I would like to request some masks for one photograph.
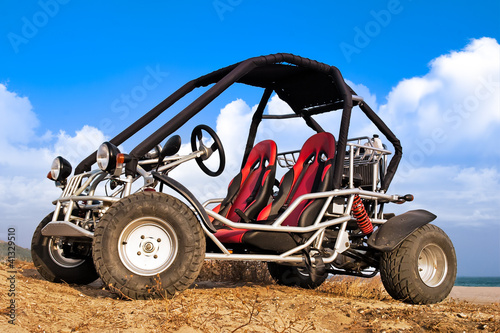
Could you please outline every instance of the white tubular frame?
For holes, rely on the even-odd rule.
[[[378,162],[389,154],[389,151],[361,144],[360,140],[370,140],[366,137],[353,139],[359,143],[347,143],[350,147],[345,166],[349,171],[349,189],[305,194],[296,199],[292,203],[279,218],[270,225],[266,224],[233,222],[207,208],[211,204],[219,203],[224,199],[211,199],[202,204],[209,216],[234,229],[241,229],[259,231],[294,233],[313,233],[304,244],[299,245],[283,253],[274,255],[256,254],[235,254],[217,239],[215,235],[207,229],[204,223],[200,223],[207,237],[213,241],[222,253],[206,253],[205,259],[230,260],[266,261],[287,263],[293,265],[302,265],[304,258],[301,251],[313,245],[314,248],[321,250],[322,242],[326,228],[339,225],[338,234],[334,248],[330,255],[323,259],[323,263],[331,263],[338,255],[349,248],[349,236],[346,230],[347,223],[352,220],[351,209],[355,195],[359,195],[362,199],[374,200],[376,205],[379,199],[388,202],[399,202],[399,195],[389,195],[376,191],[376,182],[378,182]],[[83,219],[71,215],[75,206],[89,210],[104,209],[107,203],[111,204],[118,201],[123,197],[130,195],[132,183],[140,178],[144,178],[144,184],[143,188],[152,185],[153,181],[150,172],[146,171],[139,165],[156,164],[157,160],[153,159],[139,162],[138,171],[139,175],[135,178],[130,176],[119,179],[122,186],[109,196],[103,196],[95,195],[96,188],[99,183],[111,177],[100,170],[96,170],[71,177],[60,198],[52,202],[56,205],[52,222],[70,222],[81,228],[78,221]],[[316,219],[308,227],[288,226],[282,225],[291,213],[305,200],[326,199]],[[355,165],[368,164],[373,165],[373,191],[367,191],[354,187],[353,170]],[[179,165],[202,155],[201,150],[185,156],[174,156],[163,159],[167,164],[160,167],[158,171],[169,171]],[[335,197],[342,197],[346,199],[343,214],[334,215],[327,212]],[[371,223],[379,224],[386,223],[385,219],[378,219],[376,210]],[[64,221],[57,220],[62,208],[65,212]],[[287,167],[293,166],[294,158],[285,162]],[[360,148],[364,148],[365,152],[360,156]],[[88,195],[80,195],[86,190]],[[77,202],[84,202],[84,204],[77,205]],[[296,152],[288,152],[283,154],[292,154]],[[94,205],[93,201],[101,201]]]
[[[207,253],[205,259],[230,260],[244,260],[267,261],[294,263],[302,263],[303,257],[297,253],[311,245],[323,233],[326,228],[336,225],[340,225],[339,232],[333,252],[329,257],[323,260],[326,264],[335,260],[336,256],[344,251],[348,248],[345,243],[349,238],[346,230],[347,222],[353,219],[350,214],[354,195],[358,195],[365,199],[376,200],[380,199],[393,202],[398,201],[398,196],[362,190],[357,188],[353,189],[339,190],[324,192],[305,194],[295,200],[272,225],[268,225],[255,223],[246,223],[234,222],[210,210],[205,208],[208,215],[233,229],[237,229],[292,233],[304,233],[315,232],[308,238],[307,242],[281,254],[277,255],[245,254],[234,254],[223,244],[203,225],[205,233],[218,247],[222,253]],[[306,227],[284,226],[282,224],[286,219],[301,202],[313,199],[326,199],[320,213],[312,225]],[[343,215],[332,218],[326,213],[327,209],[334,197],[348,197],[347,203]],[[374,224],[383,224],[387,220],[379,219],[371,219]],[[209,200],[202,205],[205,207],[211,203],[219,202],[216,200]],[[321,241],[318,241],[316,248],[320,249]],[[322,221],[323,217],[327,220]]]

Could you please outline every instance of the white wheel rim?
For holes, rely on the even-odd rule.
[[[418,270],[420,277],[424,284],[430,287],[436,287],[440,285],[444,280],[447,274],[448,266],[446,255],[441,247],[435,244],[427,244],[421,251],[418,258]]]
[[[48,244],[48,251],[51,258],[56,264],[64,268],[74,268],[82,264],[83,264],[84,260],[82,259],[73,259],[64,257],[63,253],[63,249],[59,246],[59,242],[55,242],[53,238],[51,237]]]
[[[143,217],[130,222],[124,229],[120,235],[118,241],[119,256],[121,261],[127,269],[136,274],[143,276],[150,276],[158,274],[164,271],[171,265],[177,254],[178,242],[177,237],[172,227],[164,220],[154,217]]]

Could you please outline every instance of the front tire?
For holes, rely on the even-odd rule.
[[[84,259],[73,259],[64,257],[63,251],[59,245],[58,238],[43,236],[40,231],[51,221],[54,213],[50,213],[40,222],[33,235],[31,246],[31,253],[33,262],[37,270],[43,278],[51,282],[86,285],[94,281],[99,277],[96,271],[91,257]]]
[[[171,297],[177,292],[188,288],[195,280],[198,275],[204,260],[205,238],[202,228],[192,211],[184,203],[173,197],[162,193],[140,192],[127,197],[114,204],[106,213],[96,227],[93,248],[95,266],[101,278],[110,289],[120,295],[136,299],[158,298],[163,296]]]
[[[381,258],[380,271],[382,281],[387,292],[395,299],[414,304],[431,304],[440,302],[448,296],[455,282],[457,266],[455,250],[451,241],[444,231],[432,224],[427,224],[416,230],[392,251],[384,253]]]
[[[290,266],[280,264],[273,262],[268,262],[268,270],[270,274],[277,284],[287,286],[295,286],[300,287],[306,289],[314,289],[320,286],[327,278],[328,274],[321,276],[314,282],[309,272],[307,272],[307,269],[302,267]]]

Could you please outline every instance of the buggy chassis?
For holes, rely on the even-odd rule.
[[[401,142],[371,108],[345,82],[339,70],[335,67],[289,54],[276,54],[249,59],[218,70],[187,83],[79,164],[70,178],[71,168],[61,156],[55,159],[50,176],[63,190],[61,197],[53,201],[56,210],[40,223],[33,238],[32,251],[36,267],[46,279],[57,282],[89,283],[98,276],[129,297],[141,298],[158,296],[162,291],[151,287],[155,275],[176,274],[169,271],[191,265],[194,273],[164,289],[170,295],[189,286],[200,270],[202,259],[267,261],[270,265],[270,272],[279,284],[314,287],[322,283],[328,273],[372,277],[380,271],[386,289],[394,298],[413,303],[435,303],[447,297],[455,278],[456,260],[453,246],[445,234],[437,227],[423,228],[437,216],[423,210],[415,210],[396,216],[384,213],[385,204],[412,201],[412,195],[391,195],[387,192],[402,156]],[[224,167],[224,152],[218,136],[205,126],[194,128],[191,139],[193,152],[185,156],[176,154],[180,146],[180,137],[172,136],[162,149],[159,145],[235,82],[263,88],[264,92],[252,119],[242,164],[243,168],[254,146],[258,127],[262,120],[300,118],[318,134],[325,131],[312,116],[341,109],[342,115],[332,165],[333,172],[329,190],[302,194],[270,223],[262,223],[253,217],[246,223],[229,219],[209,207],[225,199],[211,199],[202,204],[185,186],[168,176],[170,171],[193,158],[208,175],[217,176]],[[192,215],[183,227],[200,230],[192,251],[201,255],[201,260],[194,255],[175,266],[185,238],[191,237],[189,231],[180,235],[176,225],[156,228],[153,220],[162,216],[152,217],[144,224],[133,207],[139,203],[171,205],[160,194],[165,186],[174,190],[190,205],[183,216]],[[271,250],[224,242],[219,239],[214,223],[232,229],[296,235],[301,239],[295,245]],[[116,148],[193,90],[211,84],[210,88],[127,154],[122,154]],[[371,137],[347,138],[353,106],[358,107],[394,147],[394,155],[388,163],[389,150]],[[149,243],[152,253],[163,261],[158,265],[150,258],[135,258],[125,244],[135,236],[135,229],[144,231],[152,229],[152,239],[159,235],[168,239],[167,251],[153,240]],[[319,211],[307,226],[288,225],[284,223],[302,203],[316,200],[323,202]],[[263,114],[273,91],[290,106],[294,113],[283,115]],[[360,232],[359,219],[353,213],[354,200],[361,200],[374,229],[368,233]],[[300,150],[277,154],[278,165],[290,169],[296,164]],[[114,275],[106,260],[121,261],[124,267],[120,272],[137,274],[141,280],[125,279]],[[202,163],[217,151],[220,158],[220,167],[215,173]],[[407,263],[413,267],[412,276],[395,277],[395,271]],[[401,257],[395,249],[421,247],[417,255]],[[203,129],[216,141],[212,146],[205,146],[201,138]],[[97,194],[99,185],[108,184],[114,193]],[[123,229],[114,232],[113,244],[105,245],[110,234],[119,224]],[[90,169],[98,160],[107,157],[105,165],[95,170]],[[133,195],[132,183],[142,178],[144,183]],[[398,287],[402,282],[416,285],[404,290]],[[134,221],[116,222],[117,219],[126,219],[123,214],[129,214]],[[106,246],[113,248],[115,259],[106,254]],[[175,200],[177,211],[187,204]],[[284,273],[293,275],[294,279],[286,280]],[[138,241],[141,249],[145,249],[143,241]],[[165,210],[164,214],[175,214]]]

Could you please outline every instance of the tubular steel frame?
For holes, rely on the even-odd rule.
[[[293,201],[289,206],[272,225],[253,223],[243,223],[231,221],[207,208],[208,205],[220,202],[223,199],[211,199],[202,204],[207,214],[225,225],[234,229],[292,233],[313,233],[306,242],[278,255],[246,254],[234,254],[200,221],[206,236],[213,241],[222,253],[206,253],[205,259],[230,260],[269,261],[293,264],[299,264],[303,262],[303,255],[298,253],[315,243],[314,248],[322,250],[321,238],[327,228],[338,225],[339,231],[333,251],[329,257],[322,259],[326,263],[330,263],[336,259],[337,255],[343,252],[349,248],[349,235],[346,229],[347,223],[354,220],[350,213],[355,195],[375,202],[372,223],[383,224],[386,220],[376,218],[377,214],[378,199],[387,202],[397,202],[400,196],[390,195],[374,191],[378,180],[376,167],[381,159],[390,154],[390,151],[356,143],[348,143],[349,148],[345,167],[349,168],[349,189],[305,194]],[[54,227],[63,225],[67,227],[71,220],[80,220],[71,214],[75,206],[88,210],[87,215],[93,210],[103,209],[106,202],[111,204],[120,200],[119,194],[126,196],[130,195],[131,183],[142,177],[145,184],[140,190],[146,186],[150,185],[151,174],[140,167],[140,176],[133,179],[129,176],[119,179],[125,184],[110,196],[93,195],[100,182],[113,178],[100,170],[96,170],[71,177],[60,198],[54,201],[56,208],[53,219],[42,231],[43,235],[60,236],[64,235],[54,233]],[[305,227],[283,226],[282,224],[300,203],[311,199],[326,199],[321,210],[312,225]],[[354,166],[363,164],[374,165],[373,191],[362,190],[354,187],[353,170]],[[174,156],[163,159],[167,164],[158,168],[159,171],[171,170],[181,164],[202,155],[202,151],[197,151],[184,156]],[[343,214],[337,217],[326,212],[335,197],[342,197],[347,199]],[[71,232],[80,232],[80,237],[92,238],[93,233],[85,229],[77,222]],[[158,163],[158,159],[152,159],[139,162],[143,165],[154,163]],[[57,219],[62,208],[66,212],[63,222]],[[365,149],[364,155],[359,157],[360,148]],[[366,138],[354,138],[349,141],[359,141]],[[84,205],[77,205],[80,201],[88,203]],[[80,195],[87,189],[88,195]],[[101,201],[96,205],[93,201]],[[74,233],[72,237],[79,237]],[[288,154],[293,152],[279,154]]]

